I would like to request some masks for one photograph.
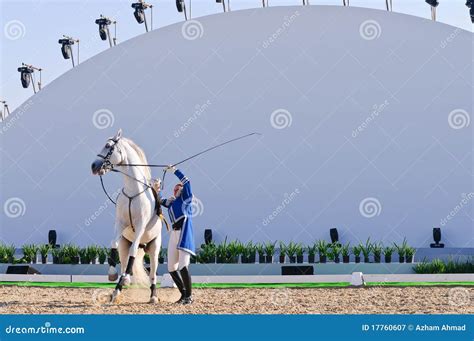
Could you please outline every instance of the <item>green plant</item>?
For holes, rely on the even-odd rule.
[[[107,259],[107,257],[108,251],[106,247],[100,247],[99,249],[99,253],[98,257],[99,259],[99,263],[104,264]]]
[[[341,246],[341,253],[343,257],[348,257],[350,254],[350,243],[348,243],[346,244]]]
[[[362,251],[363,245],[359,244],[357,245],[355,245],[352,249],[352,253],[353,253],[355,257],[360,257]]]
[[[79,251],[79,253],[81,264],[88,264],[90,263],[90,259],[89,255],[88,250],[87,248],[81,248]],[[58,250],[57,249],[53,249],[53,251],[54,253],[54,250]],[[54,257],[54,254],[53,255]]]
[[[403,257],[405,255],[405,251],[408,246],[406,238],[404,238],[401,244],[393,243],[394,247],[397,252],[397,254],[401,257]]]
[[[383,245],[380,243],[374,243],[371,245],[371,249],[373,254],[375,258],[380,258],[383,250]]]
[[[4,248],[5,261],[8,263],[14,263],[14,256],[16,248],[15,247],[12,243],[11,245],[5,245]]]
[[[341,252],[341,248],[340,244],[336,242],[337,243],[334,243],[330,244],[329,252],[328,255],[330,260],[334,260],[333,261],[338,259]]]
[[[86,248],[87,250],[87,254],[90,260],[94,263],[96,260],[98,256],[99,252],[99,247],[95,245],[91,245]]]
[[[267,256],[273,256],[275,252],[276,242],[266,242],[264,246],[265,254]]]
[[[370,238],[368,238],[365,243],[362,247],[361,251],[365,259],[369,257],[371,252],[372,252],[372,243],[370,242]]]
[[[389,246],[387,246],[383,248],[383,254],[387,257],[391,257],[394,251],[394,248]]]
[[[316,244],[317,249],[320,256],[327,256],[329,247],[329,245],[326,241],[322,240],[318,240]]]
[[[61,248],[53,248],[51,252],[53,257],[53,260],[55,260],[60,263],[62,262],[62,254],[63,252]]]
[[[256,245],[250,241],[246,244],[243,244],[242,247],[242,251],[241,253],[243,257],[249,258],[255,256],[255,254],[257,249]]]
[[[167,250],[168,252],[167,248],[165,248],[161,247],[159,254],[159,258],[165,259],[165,258],[167,255]]]
[[[292,242],[290,242],[286,247],[286,253],[288,257],[294,257],[296,254],[298,249],[298,245],[296,243]]]
[[[218,259],[218,261],[225,262],[227,257],[227,236],[224,240],[224,242],[216,246],[216,255]]]
[[[428,274],[451,273],[474,273],[474,265],[473,258],[471,257],[464,261],[449,259],[446,262],[439,259],[435,259],[428,263],[425,258],[423,261],[416,264],[412,269],[418,274]]]
[[[49,243],[47,244],[43,244],[39,246],[39,251],[42,257],[47,257],[48,254],[51,249],[51,245]]]
[[[317,251],[318,251],[318,248],[316,243],[312,244],[314,245],[310,245],[306,247],[306,249],[308,253],[309,256],[315,256]]]
[[[416,251],[416,249],[412,247],[408,246],[407,246],[404,251],[405,251],[405,255],[408,259],[409,258],[413,257]]]
[[[257,252],[260,257],[266,256],[265,255],[265,245],[263,243],[259,243],[255,245],[256,249]]]
[[[200,249],[197,255],[197,262],[202,263],[214,263],[217,252],[217,248],[214,242],[211,242],[207,244],[202,244]]]
[[[298,243],[297,245],[296,243],[296,251],[295,249],[296,256],[301,257],[304,255],[304,250],[305,250],[302,244]]]
[[[235,262],[235,260],[241,253],[242,255],[243,248],[244,248],[242,243],[237,240],[233,241],[231,241],[227,246],[227,257],[226,261],[229,262]]]
[[[283,256],[287,255],[287,245],[281,241],[279,243],[279,247],[280,257]]]
[[[36,260],[36,256],[38,251],[38,246],[37,246],[34,244],[24,244],[22,248],[24,257],[23,257],[27,263],[29,263]]]

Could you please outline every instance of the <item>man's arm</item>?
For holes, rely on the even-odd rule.
[[[189,199],[192,198],[193,194],[192,195],[191,185],[189,180],[179,169],[175,169],[174,173],[178,178],[181,182],[183,186],[182,194],[184,202],[185,201]]]

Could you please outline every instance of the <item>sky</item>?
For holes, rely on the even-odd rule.
[[[17,69],[23,62],[44,68],[42,80],[44,86],[71,68],[71,61],[62,58],[58,41],[64,34],[80,39],[80,62],[90,58],[108,48],[108,42],[101,41],[98,36],[98,26],[93,22],[102,14],[117,20],[117,33],[118,43],[125,41],[145,32],[144,26],[137,24],[134,18],[130,0],[58,0],[54,1],[44,0],[0,0],[0,14],[2,30],[0,37],[0,62],[1,66],[0,81],[0,100],[6,100],[12,112],[32,95],[33,89],[22,89]],[[464,0],[441,0],[436,13],[438,21],[472,31],[472,26],[467,8]],[[184,15],[176,11],[175,0],[148,0],[153,6],[154,29],[182,21]],[[431,18],[430,6],[423,0],[393,0],[393,11],[421,17],[427,19]],[[212,0],[192,0],[192,18],[222,12],[222,5]],[[350,6],[371,8],[385,10],[385,0],[350,0]],[[230,0],[231,10],[261,7],[261,0]],[[268,0],[270,6],[302,5],[302,0]],[[311,5],[342,5],[342,0],[310,0]]]

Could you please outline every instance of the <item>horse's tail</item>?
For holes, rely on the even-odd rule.
[[[148,275],[144,266],[144,260],[145,252],[143,248],[139,248],[133,264],[133,270],[132,283],[135,284],[142,286],[146,286],[146,287],[150,286],[150,283]]]

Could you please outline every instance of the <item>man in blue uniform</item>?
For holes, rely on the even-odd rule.
[[[172,225],[172,229],[168,245],[168,270],[179,290],[181,294],[181,298],[176,302],[183,304],[192,304],[192,285],[191,276],[189,272],[190,257],[195,255],[195,248],[192,223],[192,202],[193,196],[189,179],[179,170],[169,165],[168,171],[172,171],[180,181],[174,188],[173,192],[173,196],[164,200],[159,192],[159,198],[161,205],[167,207]]]

